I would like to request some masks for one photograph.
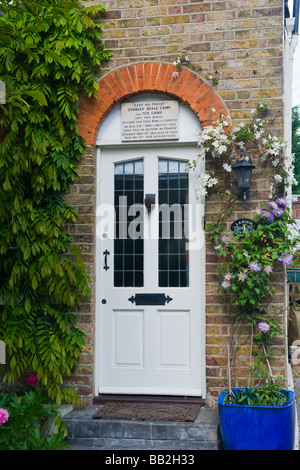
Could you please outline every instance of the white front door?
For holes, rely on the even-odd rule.
[[[97,324],[99,393],[157,394],[203,396],[205,363],[204,358],[204,319],[205,315],[203,205],[196,201],[193,189],[193,175],[186,168],[186,163],[196,155],[197,149],[187,146],[169,147],[101,149],[98,169],[97,274]],[[150,200],[151,206],[145,207],[145,199]]]

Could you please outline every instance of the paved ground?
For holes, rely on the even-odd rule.
[[[115,446],[111,445],[101,446],[101,447],[94,445],[86,446],[78,445],[72,445],[67,449],[61,449],[64,450],[91,450],[114,451],[118,451],[149,450],[149,448],[144,446],[137,447],[136,443],[133,445],[121,445]],[[295,450],[299,450],[300,424],[300,378],[296,378],[294,381],[294,387],[296,403],[296,417],[297,423],[296,427]],[[151,450],[170,451],[191,450],[197,450],[197,443],[193,442],[180,442],[174,448],[174,443],[171,443],[162,447],[151,447]],[[210,449],[209,446],[207,450],[217,450],[214,448]]]

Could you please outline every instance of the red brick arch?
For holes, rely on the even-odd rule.
[[[212,108],[216,110],[217,115],[222,114],[228,115],[225,105],[215,91],[196,74],[184,68],[179,69],[179,77],[173,78],[173,72],[177,70],[173,64],[154,62],[148,62],[129,65],[112,71],[102,78],[98,83],[99,87],[97,91],[98,99],[92,99],[85,96],[81,101],[79,105],[79,111],[78,122],[80,135],[85,139],[87,145],[95,145],[98,132],[101,124],[105,118],[114,107],[114,106],[128,98],[143,92],[151,92],[164,93],[176,97],[187,104],[195,113],[198,117],[201,124],[204,127],[211,124],[213,116]]]

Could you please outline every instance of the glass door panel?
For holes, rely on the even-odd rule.
[[[114,164],[114,203],[116,219],[114,246],[114,287],[142,287],[144,282],[144,275],[143,271],[144,259],[143,222],[144,177],[144,169],[143,160],[136,160],[123,163]]]
[[[188,287],[189,283],[189,257],[186,248],[185,225],[186,227],[185,215],[186,211],[184,209],[188,203],[189,193],[188,195],[189,179],[188,173],[186,170],[186,162],[166,159],[159,159],[159,173],[158,177],[159,205],[160,210],[159,219],[159,287]]]

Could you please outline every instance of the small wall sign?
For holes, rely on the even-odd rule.
[[[254,221],[250,219],[246,218],[242,218],[233,222],[231,226],[231,230],[232,230],[235,236],[241,235],[245,236],[245,231],[246,229],[250,233],[254,230],[256,225]]]

